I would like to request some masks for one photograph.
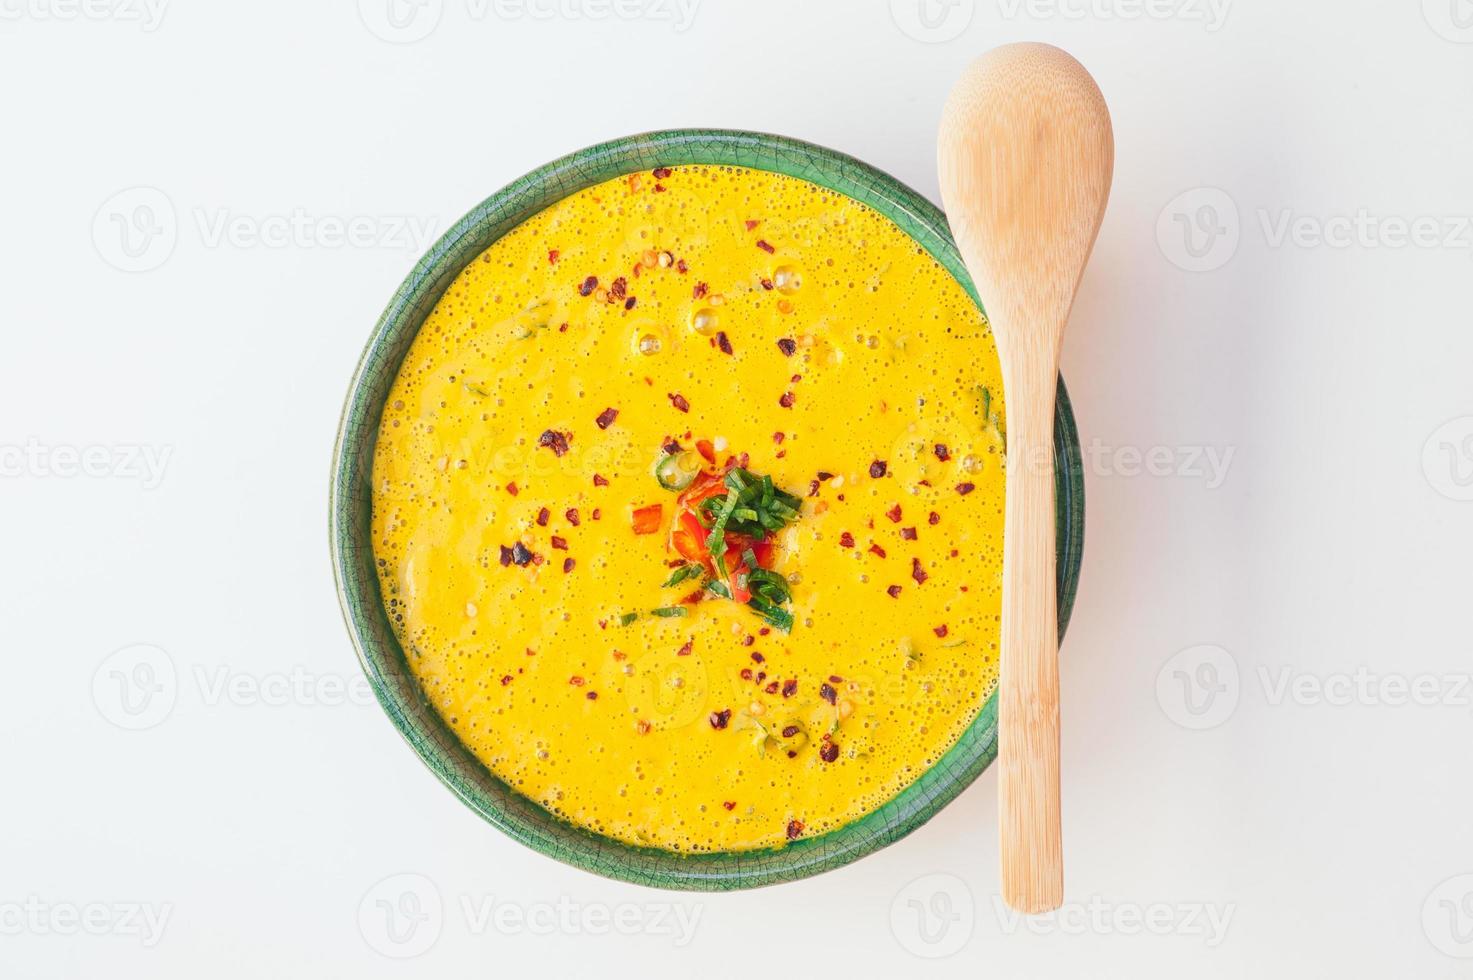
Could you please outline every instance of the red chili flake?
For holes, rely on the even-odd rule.
[[[536,556],[519,541],[511,547],[511,559],[513,563],[519,566],[524,566],[533,560]]]
[[[639,278],[642,274],[642,266],[637,263],[632,267],[631,274],[635,278]]]
[[[960,494],[964,496],[970,493],[975,489],[975,485],[970,482],[964,482],[956,485],[955,489]]]
[[[755,637],[749,634],[750,635],[745,636],[741,645],[751,647],[755,642]]]
[[[874,554],[881,558],[887,557],[886,551],[877,543],[872,543],[869,548],[869,552]]]
[[[612,651],[613,660],[620,661],[627,659],[627,654],[616,649]]]
[[[508,493],[514,496],[518,494],[519,490],[515,482],[511,482],[506,485],[506,489]]]
[[[759,684],[766,680],[767,675],[765,671],[760,671],[756,674],[755,681]],[[772,693],[770,690],[768,693]]]
[[[832,472],[819,470],[816,475],[821,482],[825,482],[833,478],[834,474]]]
[[[636,305],[637,299],[633,295],[627,298],[624,304],[624,310],[632,310]]]
[[[724,353],[732,356],[733,352],[732,346],[728,337],[724,331],[718,331],[716,338],[718,348]]]
[[[795,374],[791,376],[791,382],[795,384],[801,381],[802,377],[800,374]]]
[[[678,393],[668,393],[667,396],[675,408],[684,413],[688,413],[690,408],[689,403],[684,396]]]
[[[577,508],[568,508],[565,512],[565,518],[572,526],[576,527],[580,525],[580,516]]]
[[[591,700],[597,700],[598,696],[598,693],[594,691],[590,691],[585,694],[586,699]]]
[[[855,545],[855,540],[852,534],[848,530],[841,533],[839,541],[841,547],[848,548],[853,548]]]
[[[732,713],[730,709],[723,709],[711,713],[708,720],[713,729],[720,730],[727,728]]]
[[[811,497],[815,497],[819,495],[820,487],[820,482],[816,479],[810,482],[807,496]]]
[[[653,188],[654,192],[664,192],[668,189],[662,184],[656,183]]]
[[[772,280],[765,278],[761,278],[759,281],[763,289],[769,291],[774,288]]]
[[[831,763],[837,760],[839,753],[839,748],[837,744],[831,741],[827,741],[821,747],[819,753],[821,759],[827,763]]]
[[[744,680],[751,680],[753,676],[753,671],[749,668],[743,668],[738,675]]]
[[[548,250],[547,256],[550,264],[556,264],[560,256],[560,251],[556,249]]]
[[[927,479],[922,479],[918,481],[918,485],[930,488],[932,486],[931,482]]]
[[[836,675],[830,675],[828,679],[831,683],[838,684],[843,682],[843,677]]]
[[[723,801],[722,805],[726,810],[730,811],[734,809],[736,805],[736,801]]]
[[[513,680],[512,675],[504,675],[500,678],[500,682],[502,686],[506,686],[510,684]]]
[[[598,287],[598,280],[596,276],[589,276],[578,286],[578,291],[581,296],[587,297]]]
[[[651,726],[648,721],[641,719],[636,722],[636,730],[638,734],[646,734],[651,730]]]
[[[659,167],[652,170],[652,175],[657,179],[665,179],[671,176],[672,170],[667,167]]]
[[[568,545],[566,539],[556,535],[551,536],[551,546],[557,550],[568,550]]]
[[[657,503],[636,509],[632,513],[632,527],[635,534],[650,534],[658,531],[663,517],[663,508],[662,504]]]
[[[766,627],[759,628],[759,636],[767,636],[771,632],[770,628]]]
[[[799,837],[803,831],[805,825],[800,821],[795,819],[788,822],[786,829],[786,837],[791,840]]]
[[[935,455],[940,461],[944,462],[950,460],[950,453],[948,448],[945,444],[937,443],[934,447],[934,451]]]
[[[619,413],[617,409],[609,407],[599,414],[595,420],[597,426],[601,429],[607,429],[616,419]]]
[[[684,274],[688,272],[688,267],[686,261],[683,259],[679,259],[676,264],[676,268],[679,273]]]
[[[676,656],[688,656],[692,653],[693,645],[693,639],[688,639],[676,652]]]
[[[500,550],[499,561],[502,566],[508,566],[511,564],[513,555],[512,549],[506,546],[499,546]]]
[[[940,520],[940,515],[933,511],[929,513],[928,520],[929,524],[934,525],[938,524]]]
[[[902,518],[902,511],[901,506],[897,503],[892,508],[885,512],[885,516],[894,522],[898,523]]]
[[[613,280],[608,290],[609,302],[614,302],[622,299],[626,296],[627,290],[627,281],[625,277],[619,276]]]
[[[789,338],[779,338],[776,343],[779,348],[785,356],[792,356],[796,353],[797,345],[793,339]]]
[[[596,508],[591,512],[591,516],[593,520],[597,521],[601,519],[601,508]]]
[[[567,557],[563,563],[563,573],[569,573],[574,569],[576,562],[572,557]]]
[[[775,252],[775,248],[765,240],[759,239],[756,243],[757,247],[771,254]]]
[[[609,481],[599,474],[595,473],[593,476],[593,484],[596,486],[609,486]]]
[[[775,444],[780,445],[785,441],[785,435],[782,431],[773,432],[772,438]]]
[[[553,430],[546,430],[539,436],[538,446],[549,448],[554,452],[555,456],[560,457],[569,451],[569,434]]]
[[[747,219],[744,222],[746,230],[751,231],[759,224],[759,220]]]
[[[538,511],[536,518],[536,523],[540,526],[546,526],[550,517],[550,512],[548,508],[544,507]]]
[[[912,577],[918,585],[925,582],[929,576],[924,570],[919,559],[920,558],[912,558]]]
[[[788,679],[783,682],[781,690],[782,696],[786,698],[793,696],[797,691],[798,684],[796,679]]]
[[[525,652],[527,656],[536,656],[536,651],[530,647],[526,648]]]
[[[893,598],[898,598],[902,590],[900,585],[892,585],[887,588],[887,593]]]
[[[887,462],[880,460],[875,460],[870,464],[869,473],[871,477],[876,479],[884,477],[887,471]]]
[[[901,529],[901,537],[905,540],[916,540],[918,536],[916,527],[909,527]]]
[[[801,729],[796,725],[788,725],[782,729],[782,736],[785,738],[791,738],[797,735]]]
[[[697,282],[693,288],[692,293],[694,299],[699,299],[705,296],[708,291],[708,284],[704,282]]]
[[[569,685],[580,687],[583,686],[585,682],[584,678],[578,675],[574,675],[569,678]]]
[[[772,681],[764,688],[765,692],[770,694],[777,693],[779,685],[778,681]]]
[[[933,631],[938,638],[945,638],[948,634],[948,627],[944,624],[934,627]]]
[[[763,654],[759,652],[754,652],[750,655],[752,660],[757,663],[761,663],[765,662],[765,658]]]
[[[791,408],[795,400],[795,396],[792,391],[785,392],[780,398],[779,401],[780,406],[784,408]]]
[[[680,452],[682,447],[673,437],[666,436],[662,442],[661,449],[667,455],[673,455]]]
[[[822,699],[831,704],[836,704],[837,693],[834,687],[828,683],[821,684],[819,692]]]

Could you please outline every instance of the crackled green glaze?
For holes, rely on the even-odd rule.
[[[789,881],[838,867],[896,841],[922,824],[977,777],[996,755],[996,697],[991,697],[957,744],[903,792],[858,821],[824,835],[800,839],[778,849],[708,854],[680,854],[626,845],[560,821],[497,779],[458,741],[422,695],[384,612],[370,539],[371,475],[374,443],[384,403],[405,354],[426,316],[458,273],[496,239],[549,204],[606,179],[663,165],[698,164],[742,166],[787,174],[830,188],[878,210],[916,240],[977,298],[939,209],[894,179],[843,154],[788,138],[738,131],[680,130],[629,137],[579,151],[534,171],[488,198],[455,224],[418,263],[395,294],[375,328],[351,384],[335,449],[330,502],[330,540],[341,605],[363,667],[383,708],[428,767],[470,807],[507,834],[548,856],[605,876],[657,887],[699,890],[737,889]],[[1059,624],[1061,636],[1073,605],[1082,551],[1083,513],[1082,463],[1068,396],[1060,382],[1055,428]]]

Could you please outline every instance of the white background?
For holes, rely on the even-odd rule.
[[[1468,306],[1473,263],[1473,6],[1465,0],[1090,0],[927,0],[810,3],[698,0],[687,24],[673,1],[625,0],[633,20],[590,8],[432,0],[395,31],[385,0],[233,3],[175,0],[152,12],[123,0],[0,0],[0,330],[0,606],[5,670],[0,692],[0,974],[6,977],[395,976],[871,977],[1473,976],[1473,867],[1468,547],[1473,518],[1473,337]],[[360,676],[334,597],[326,544],[326,480],[333,435],[351,368],[382,305],[430,239],[477,201],[529,169],[582,145],[651,128],[715,125],[775,131],[843,149],[936,197],[933,140],[944,94],[970,57],[1019,38],[1065,45],[1095,73],[1115,116],[1116,185],[1063,359],[1088,458],[1088,530],[1082,589],[1062,658],[1067,912],[1028,929],[998,911],[994,772],[910,838],[839,872],[753,894],[674,896],[599,879],[526,851],[484,824],[434,781],[374,704],[334,703]],[[420,931],[387,935],[382,905],[420,900]],[[595,931],[614,913],[639,917],[636,935]],[[164,917],[161,932],[134,923],[134,905]],[[344,246],[334,230],[356,217],[363,240]],[[1405,243],[1407,224],[1422,217],[1425,241]]]

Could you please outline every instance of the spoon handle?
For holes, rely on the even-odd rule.
[[[1057,371],[1011,372],[1025,376],[1005,379],[1008,417],[1001,650],[999,678],[999,810],[1002,898],[1013,908],[1029,914],[1051,911],[1062,904],[1063,878],[1060,807],[1058,640],[1055,571],[1055,520],[1052,439]]]

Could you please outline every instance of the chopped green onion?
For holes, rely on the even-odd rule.
[[[791,613],[757,596],[753,596],[746,604],[756,611],[768,623],[784,632],[790,632],[793,624],[793,618]]]
[[[676,569],[662,587],[671,587],[701,574],[702,570],[700,564],[688,563]]]
[[[664,607],[660,607],[650,610],[652,615],[663,618],[677,618],[687,616],[688,612],[687,608],[683,606],[668,606]]]
[[[634,612],[621,614],[619,618],[619,622],[621,626],[628,626],[638,618],[638,614]]]

